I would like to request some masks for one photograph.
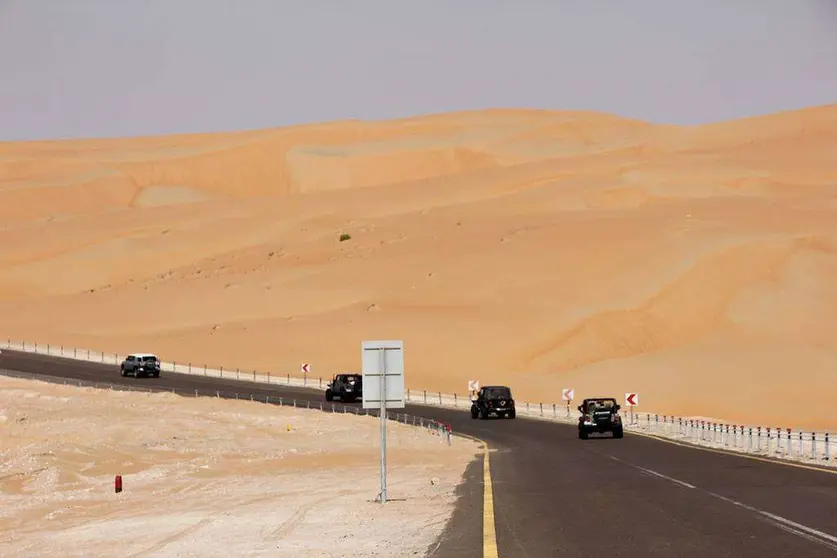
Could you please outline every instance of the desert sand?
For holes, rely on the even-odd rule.
[[[837,398],[835,315],[837,308],[837,104],[695,127],[659,125],[598,113],[530,110],[491,110],[453,113],[378,122],[350,121],[252,131],[137,138],[0,143],[0,334],[13,339],[116,352],[154,351],[165,360],[297,374],[300,362],[311,362],[314,376],[359,368],[360,341],[368,338],[404,339],[407,387],[464,394],[469,379],[510,385],[519,400],[559,402],[561,387],[575,387],[576,397],[640,392],[640,411],[715,417],[720,420],[798,428],[837,428],[837,415],[809,402]]]
[[[112,391],[50,384],[0,376],[0,556],[61,556],[393,556],[422,555],[440,536],[453,511],[456,490],[466,467],[479,451],[475,442],[454,437],[450,446],[427,430],[392,422],[388,426],[388,501],[383,507],[374,501],[379,491],[378,422],[374,417],[334,414],[251,402],[182,397],[173,394]],[[114,478],[121,473],[124,491],[115,493]]]

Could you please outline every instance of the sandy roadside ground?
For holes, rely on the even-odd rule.
[[[379,492],[379,423],[373,418],[271,406],[252,402],[185,398],[174,395],[97,390],[0,377],[0,555],[5,557],[64,556],[421,556],[442,532],[453,511],[455,489],[479,447],[473,442],[454,438],[451,447],[426,430],[389,422],[388,427],[388,503],[384,507],[373,501]],[[123,475],[123,493],[114,493],[114,475]]]

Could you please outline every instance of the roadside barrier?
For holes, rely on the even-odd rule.
[[[805,431],[779,426],[732,424],[703,417],[684,417],[644,412],[640,413],[622,406],[624,431],[642,433],[687,444],[714,448],[760,456],[837,468],[837,434],[819,431]],[[325,389],[328,379],[316,377],[238,369],[210,368],[205,364],[162,362],[162,372],[195,375],[315,389]],[[10,350],[110,364],[118,366],[127,355],[28,342],[13,341],[7,338],[6,348]],[[536,403],[516,401],[517,416],[570,424],[575,424],[580,414],[565,403]],[[405,394],[408,404],[469,410],[471,403],[469,396],[421,390],[408,389]],[[417,425],[430,424],[435,421],[413,417]],[[436,424],[432,426],[444,437],[445,425]],[[378,416],[375,411],[367,414]],[[343,407],[349,410],[357,407]]]
[[[152,393],[169,393],[189,397],[212,397],[231,400],[242,400],[280,406],[335,413],[350,414],[380,418],[380,410],[324,402],[298,401],[294,398],[269,396],[241,391],[206,389],[182,389],[154,386],[136,386],[128,384],[115,384],[107,382],[71,379],[70,378],[29,373],[0,368],[0,375],[22,379],[44,381],[55,384],[78,387],[86,387],[116,391]],[[405,413],[388,412],[386,416],[387,420],[424,429],[444,442],[451,446],[451,437],[455,435],[450,426],[441,422]]]

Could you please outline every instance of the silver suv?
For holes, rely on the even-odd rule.
[[[156,355],[148,353],[135,353],[129,355],[120,365],[122,377],[130,375],[136,377],[145,376],[158,378],[161,370],[161,363],[159,359]]]

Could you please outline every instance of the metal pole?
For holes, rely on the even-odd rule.
[[[379,349],[379,357],[381,362],[380,369],[380,378],[379,382],[380,388],[380,448],[381,446],[380,461],[381,505],[385,504],[387,496],[386,489],[386,415],[386,349]]]

